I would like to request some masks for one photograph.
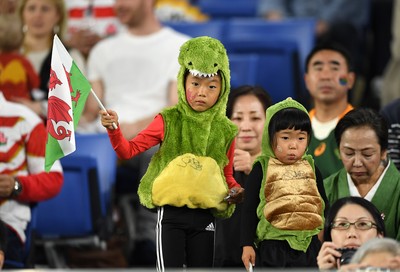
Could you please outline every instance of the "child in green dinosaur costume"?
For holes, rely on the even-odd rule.
[[[322,176],[315,168],[312,157],[306,153],[307,148],[311,135],[311,123],[306,109],[295,100],[289,98],[268,108],[266,112],[267,119],[264,126],[261,155],[257,158],[246,184],[246,199],[242,210],[241,243],[243,247],[242,260],[247,269],[252,265],[256,264],[254,246],[258,247],[259,252],[257,264],[262,267],[317,267],[316,260],[321,244],[317,236],[323,228],[325,203],[326,197],[324,189]]]
[[[146,129],[129,141],[124,139],[119,128],[113,129],[113,123],[118,124],[118,117],[115,111],[109,110],[100,112],[102,125],[106,127],[112,144],[120,159],[128,159],[158,144],[160,148],[153,157],[146,173],[141,180],[138,191],[141,204],[150,209],[157,209],[158,219],[156,230],[157,267],[161,272],[167,267],[211,267],[213,262],[215,216],[228,218],[234,210],[234,204],[242,200],[243,190],[233,177],[233,169],[234,139],[238,129],[225,115],[226,105],[230,87],[230,75],[228,58],[224,47],[218,40],[208,37],[198,37],[190,40],[182,45],[178,59],[181,66],[178,76],[178,102],[176,106],[163,110]]]

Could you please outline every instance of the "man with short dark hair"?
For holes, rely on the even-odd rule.
[[[312,124],[313,133],[311,139],[309,147],[309,152],[313,155],[315,162],[324,178],[344,167],[339,156],[339,151],[334,136],[334,130],[338,121],[342,117],[353,108],[348,101],[348,92],[353,87],[355,80],[355,74],[352,69],[351,59],[349,53],[343,48],[336,44],[322,44],[316,46],[307,57],[304,78],[306,86],[312,98],[314,108],[309,112]]]

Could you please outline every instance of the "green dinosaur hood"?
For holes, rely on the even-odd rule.
[[[196,118],[207,119],[216,115],[225,116],[227,102],[230,89],[230,79],[229,62],[226,50],[222,43],[218,40],[207,36],[201,36],[189,40],[181,46],[178,60],[181,67],[178,76],[178,106],[185,114],[190,116],[195,114]],[[191,73],[198,76],[213,76],[219,73],[221,77],[221,92],[217,103],[211,108],[203,112],[197,112],[192,109],[186,100],[185,85],[185,76],[187,72]]]
[[[303,111],[308,114],[308,112],[303,105],[289,97],[290,98],[288,98],[269,107],[266,112],[266,121],[264,126],[262,142],[262,152],[261,156],[266,157],[271,157],[276,158],[271,145],[270,144],[270,140],[268,130],[271,118],[279,111],[286,108],[296,108]],[[304,158],[308,155],[306,151],[302,158]]]

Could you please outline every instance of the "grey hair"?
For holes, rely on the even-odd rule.
[[[365,257],[371,253],[381,252],[385,252],[390,253],[394,256],[400,256],[400,244],[397,240],[390,238],[386,237],[384,238],[374,238],[366,242],[359,248],[358,249],[352,258],[350,263],[357,264],[359,264]]]

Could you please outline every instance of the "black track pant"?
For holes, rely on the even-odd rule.
[[[201,209],[191,209],[186,207],[179,207],[165,206],[158,208],[158,215],[156,231],[157,263],[157,271],[164,271],[168,268],[197,267],[212,267],[213,263],[214,235],[215,219],[209,210]]]

